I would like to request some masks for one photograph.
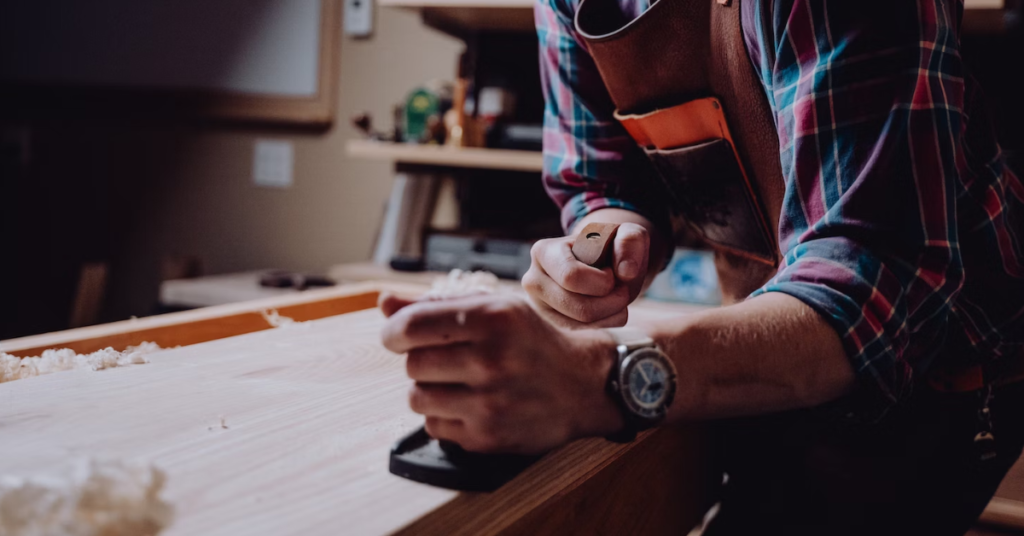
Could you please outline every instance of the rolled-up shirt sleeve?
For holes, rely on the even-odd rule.
[[[577,221],[593,211],[608,207],[625,209],[641,214],[661,229],[666,240],[671,238],[668,209],[659,193],[663,191],[650,162],[614,117],[614,107],[585,44],[575,31],[573,22],[576,0],[539,0],[535,6],[535,19],[539,41],[541,78],[546,103],[544,117],[544,158],[543,181],[549,195],[561,209],[563,227],[569,233]],[[640,0],[629,5],[642,12],[647,3]]]
[[[961,182],[964,81],[958,43],[960,4],[952,0],[883,0],[849,1],[775,0],[772,23],[758,29],[756,39],[769,48],[751,56],[760,70],[776,115],[786,190],[779,234],[784,259],[777,275],[753,295],[782,291],[810,305],[837,330],[859,381],[855,406],[859,417],[876,420],[910,393],[915,373],[924,369],[942,344],[951,304],[964,283],[956,220],[956,199],[962,192]]]

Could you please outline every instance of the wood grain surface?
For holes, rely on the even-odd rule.
[[[0,475],[33,475],[53,472],[72,459],[99,456],[152,462],[169,474],[165,496],[177,507],[176,521],[164,535],[223,534],[498,534],[591,533],[608,528],[641,528],[646,533],[684,533],[703,513],[705,471],[700,432],[692,429],[660,430],[626,446],[598,439],[579,441],[549,455],[517,479],[493,494],[462,494],[411,482],[387,473],[388,451],[393,442],[423,422],[407,408],[404,358],[385,351],[378,342],[383,316],[374,309],[154,353],[149,364],[109,370],[64,372],[0,385]],[[659,497],[664,508],[645,508],[651,497]],[[666,315],[654,310],[636,316]]]

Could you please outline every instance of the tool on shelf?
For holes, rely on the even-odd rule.
[[[430,438],[423,426],[411,434],[398,441],[391,450],[389,468],[391,473],[412,480],[440,487],[465,491],[494,491],[540,459],[543,455],[487,454],[468,452],[455,443]],[[577,259],[589,265],[600,268],[610,265],[612,258],[612,244],[619,224],[590,223],[578,234],[572,250]]]

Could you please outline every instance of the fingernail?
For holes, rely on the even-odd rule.
[[[618,265],[618,274],[621,279],[630,280],[637,276],[638,270],[638,266],[636,262],[631,260],[623,260]]]

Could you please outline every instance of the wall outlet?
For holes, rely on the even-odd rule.
[[[373,28],[373,10],[374,12],[373,0],[344,0],[344,11],[343,15],[344,23],[344,34],[351,37],[367,37],[371,35]]]
[[[274,188],[289,188],[293,183],[294,150],[292,143],[286,141],[270,140],[257,140],[255,144],[253,170],[253,181],[258,186]]]

